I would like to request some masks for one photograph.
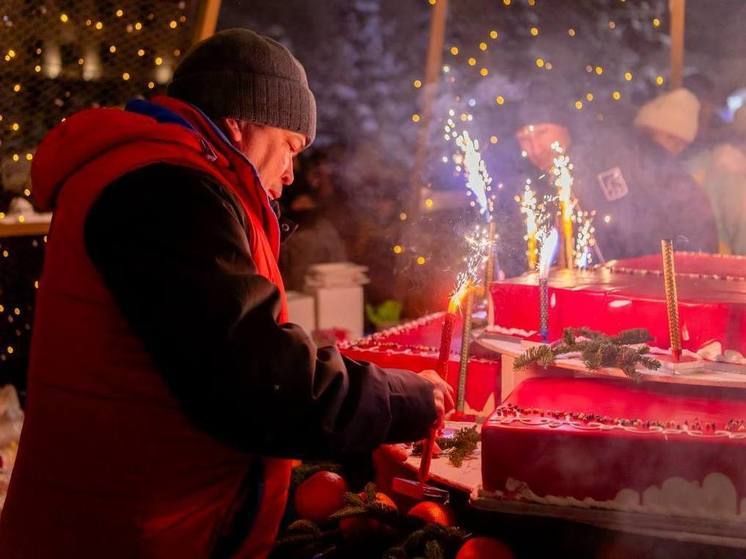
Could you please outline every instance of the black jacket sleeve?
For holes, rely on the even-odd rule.
[[[226,190],[211,178],[184,168],[160,164],[134,171],[108,186],[90,210],[85,227],[85,239],[88,252],[132,328],[142,341],[188,416],[198,426],[241,450],[269,455],[305,458],[332,458],[369,451],[382,442],[400,442],[422,438],[435,420],[432,384],[409,372],[390,371],[343,357],[334,347],[317,349],[306,333],[297,325],[275,323],[280,294],[275,286],[257,273],[249,251],[243,210]]]

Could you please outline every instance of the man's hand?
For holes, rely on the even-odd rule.
[[[423,378],[434,384],[434,401],[436,409],[437,417],[434,427],[441,429],[444,425],[444,418],[446,413],[455,407],[453,392],[453,388],[433,370],[423,370],[418,374]]]

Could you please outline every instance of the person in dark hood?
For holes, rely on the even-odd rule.
[[[696,137],[699,114],[699,103],[694,95],[686,89],[677,89],[655,98],[640,108],[630,129],[603,131],[572,151],[576,169],[574,187],[575,194],[585,210],[596,210],[596,239],[606,260],[659,253],[661,239],[673,239],[677,250],[697,252],[718,252],[717,226],[708,196],[687,173],[679,156]]]
[[[661,96],[642,107],[630,129],[585,126],[579,119],[573,120],[565,108],[552,101],[540,102],[529,96],[518,113],[516,140],[524,158],[532,167],[524,166],[523,176],[530,178],[539,199],[545,194],[555,194],[551,171],[556,154],[551,144],[557,142],[569,156],[573,166],[573,194],[581,210],[595,213],[596,262],[601,256],[607,260],[631,257],[660,252],[660,239],[673,238],[677,250],[717,252],[717,230],[708,197],[686,172],[677,157],[696,136],[699,103],[690,92],[680,89]],[[521,228],[507,228],[504,241],[514,247],[525,247],[524,239],[515,232]],[[513,219],[522,219],[514,202]],[[520,254],[525,264],[522,250],[511,249],[508,254]],[[516,176],[513,190],[519,182]]]
[[[55,212],[38,293],[30,361],[27,414],[14,471],[0,523],[0,548],[8,559],[75,557],[85,558],[266,557],[273,545],[285,506],[292,458],[332,458],[372,452],[379,444],[414,440],[425,436],[453,403],[449,387],[433,372],[390,371],[344,358],[334,347],[317,348],[303,330],[289,322],[277,259],[285,227],[273,209],[284,188],[293,182],[293,158],[315,140],[316,105],[301,64],[279,43],[246,29],[224,30],[194,47],[181,61],[166,96],[130,102],[125,109],[89,109],[67,118],[43,140],[33,161],[32,178],[37,206]]]

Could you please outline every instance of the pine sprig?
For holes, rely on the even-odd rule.
[[[464,460],[473,454],[477,447],[480,437],[476,426],[461,428],[451,437],[439,437],[436,441],[441,450],[447,455],[452,465],[460,468]],[[413,453],[416,455],[421,455],[423,446],[419,443],[414,446]]]
[[[514,365],[515,369],[520,369],[535,363],[546,369],[556,357],[551,346],[547,345],[540,345],[531,347],[516,359]]]
[[[514,368],[519,369],[535,364],[547,369],[557,357],[572,353],[578,353],[585,366],[591,370],[610,367],[618,368],[633,379],[639,379],[638,365],[653,370],[660,368],[660,362],[648,355],[650,350],[646,344],[636,348],[630,346],[647,343],[652,338],[646,329],[631,329],[620,332],[613,337],[587,328],[566,328],[563,332],[562,341],[553,345],[542,345],[531,347],[516,359]]]

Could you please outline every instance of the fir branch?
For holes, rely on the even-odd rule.
[[[480,437],[478,432],[476,426],[461,429],[453,436],[450,445],[450,450],[448,453],[450,463],[456,467],[461,467],[463,460],[467,458],[473,454],[477,447]]]
[[[633,329],[625,330],[610,338],[610,342],[619,345],[632,345],[646,343],[652,340],[652,338],[648,330],[643,328]]]
[[[563,332],[562,341],[553,345],[543,345],[531,347],[516,359],[514,366],[519,369],[535,364],[547,368],[558,356],[579,352],[581,360],[590,371],[608,367],[618,368],[633,379],[639,379],[638,365],[653,370],[660,368],[660,362],[648,356],[650,349],[646,345],[636,348],[630,347],[651,340],[649,332],[645,329],[631,329],[620,332],[613,337],[587,328],[566,328]]]
[[[476,426],[461,428],[451,437],[441,437],[435,440],[445,455],[446,453],[452,465],[460,468],[464,460],[473,454],[477,447],[480,437]],[[414,445],[413,454],[417,455],[421,455],[422,451],[422,446],[421,443]]]
[[[514,367],[518,369],[524,368],[532,364],[537,363],[545,368],[549,366],[554,359],[555,356],[550,345],[538,345],[530,348],[515,360]]]

